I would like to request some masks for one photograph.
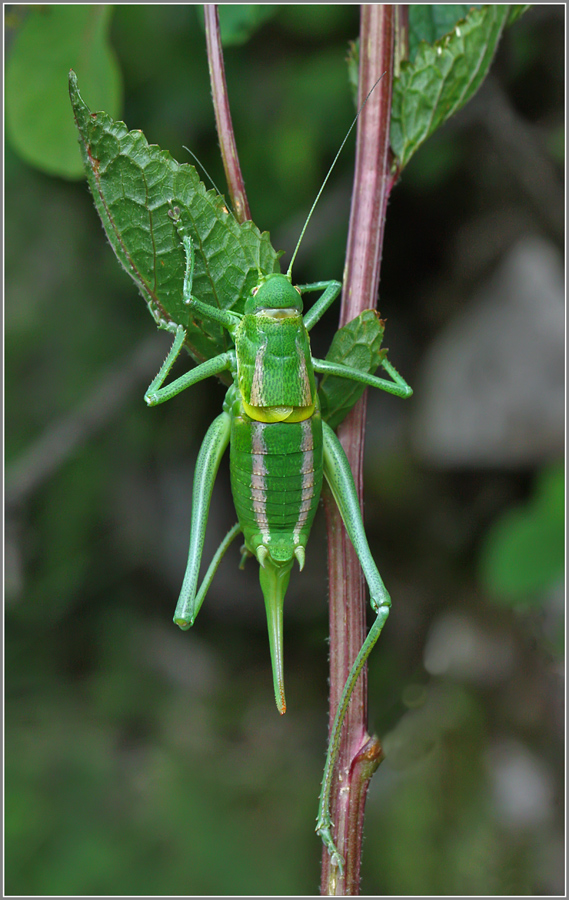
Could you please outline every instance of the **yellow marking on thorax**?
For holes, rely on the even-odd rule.
[[[266,423],[285,422],[294,423],[306,420],[313,415],[315,408],[315,404],[305,407],[278,406],[272,407],[256,407],[248,404],[241,395],[241,400],[244,410],[249,417],[254,420]]]

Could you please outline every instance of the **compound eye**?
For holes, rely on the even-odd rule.
[[[253,288],[251,292],[251,296],[256,296],[259,290],[259,286],[257,286]]]

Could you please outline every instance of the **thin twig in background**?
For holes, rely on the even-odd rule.
[[[535,212],[556,240],[564,242],[564,195],[563,186],[550,156],[547,152],[537,128],[529,124],[515,109],[496,78],[490,74],[487,78],[479,97],[473,105],[473,114],[478,113],[480,124],[487,130],[500,154],[529,199]]]
[[[228,99],[217,5],[205,3],[204,8],[207,54],[217,130],[229,193],[236,218],[239,223],[252,219],[246,194],[237,151]]]
[[[48,425],[42,433],[6,470],[6,508],[11,509],[23,503],[43,484],[84,444],[95,434],[109,425],[123,408],[135,390],[148,379],[162,360],[164,355],[163,340],[153,335],[132,351],[120,362],[109,367],[82,402],[70,412]]]

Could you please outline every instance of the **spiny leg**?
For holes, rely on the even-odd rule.
[[[348,460],[338,438],[328,424],[323,421],[323,446],[324,474],[340,511],[346,529],[357,554],[369,588],[371,605],[376,613],[381,607],[390,606],[391,600],[375,564],[367,540],[361,514],[358,496]]]
[[[342,726],[356,682],[382,630],[389,613],[391,601],[380,576],[370,551],[361,517],[359,502],[348,461],[341,445],[331,429],[324,422],[324,472],[341,513],[345,525],[356,551],[370,590],[370,602],[377,615],[352,667],[343,689],[330,736],[322,785],[316,830],[327,847],[333,864],[343,871],[343,859],[334,844],[331,833],[332,826],[329,807],[333,773],[338,754]],[[390,382],[340,364],[330,363],[324,360],[313,360],[315,371],[344,377],[385,390],[403,398],[410,397],[413,391],[388,360],[382,361],[382,366],[394,381]]]
[[[370,592],[370,602],[377,615],[351,669],[343,689],[330,736],[322,785],[316,829],[328,850],[333,864],[342,871],[344,862],[332,839],[332,825],[330,817],[330,796],[334,767],[337,761],[342,726],[356,682],[377,640],[389,613],[391,601],[371,554],[362,521],[357,493],[347,458],[336,435],[327,424],[323,422],[324,456],[324,474],[337,504],[347,531],[360,561]]]
[[[181,239],[185,254],[186,262],[183,289],[183,302],[201,315],[219,323],[226,328],[232,335],[241,320],[241,316],[228,310],[223,310],[204,302],[193,296],[192,290],[195,261],[195,253],[192,238],[178,216],[171,216],[177,231]]]
[[[173,365],[180,353],[186,337],[186,332],[183,326],[179,325],[176,330],[174,341],[159,371],[149,386],[145,394],[145,399],[148,404],[148,398],[155,394],[165,381]]]
[[[404,399],[409,398],[413,392],[411,388],[388,360],[382,360],[381,365],[393,380],[389,381],[342,364],[319,359],[312,358],[314,371],[321,374],[338,376],[380,389]]]
[[[217,375],[226,370],[235,370],[236,366],[234,350],[230,350],[200,364],[181,376],[165,387],[162,386],[181,350],[185,340],[186,332],[182,326],[178,326],[173,344],[162,366],[145,393],[145,401],[150,406],[158,405],[172,398],[185,389],[213,375]]]
[[[213,487],[222,456],[229,443],[231,424],[231,419],[228,413],[222,412],[209,427],[199,452],[195,471],[192,498],[191,529],[187,566],[173,621],[186,631],[193,624],[205,595],[205,591],[200,591],[196,597],[196,591],[209,509]],[[211,572],[207,571],[206,580]]]
[[[346,680],[336,713],[329,740],[320,796],[316,828],[316,832],[320,836],[330,855],[332,865],[336,865],[342,874],[344,859],[336,847],[332,837],[332,824],[330,816],[330,796],[332,784],[332,778],[339,751],[341,731],[344,720],[356,682],[381,632],[390,608],[382,608],[371,627]]]
[[[195,600],[195,610],[194,619],[199,611],[219,565],[228,548],[237,536],[242,533],[241,525],[237,522],[230,530],[220,544],[214,555],[197,593]]]
[[[150,407],[159,404],[175,396],[186,388],[213,375],[217,375],[226,370],[237,371],[234,351],[221,354],[199,365],[167,386],[162,387],[175,361],[180,353],[186,337],[186,332],[182,324],[178,326],[173,344],[161,368],[145,393],[145,400]],[[181,222],[178,207],[171,211],[171,217],[182,242],[186,260],[183,287],[183,301],[202,315],[217,322],[228,329],[232,335],[242,317],[228,311],[224,311],[198,300],[192,293],[195,257],[192,239]]]

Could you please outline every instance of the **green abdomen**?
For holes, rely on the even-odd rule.
[[[236,509],[247,547],[254,553],[260,544],[266,545],[276,562],[293,558],[295,546],[305,547],[321,493],[323,472],[322,449],[322,427],[320,414],[316,411],[310,418],[298,423],[266,423],[252,420],[243,414],[233,418],[230,446],[230,466],[232,491]]]

